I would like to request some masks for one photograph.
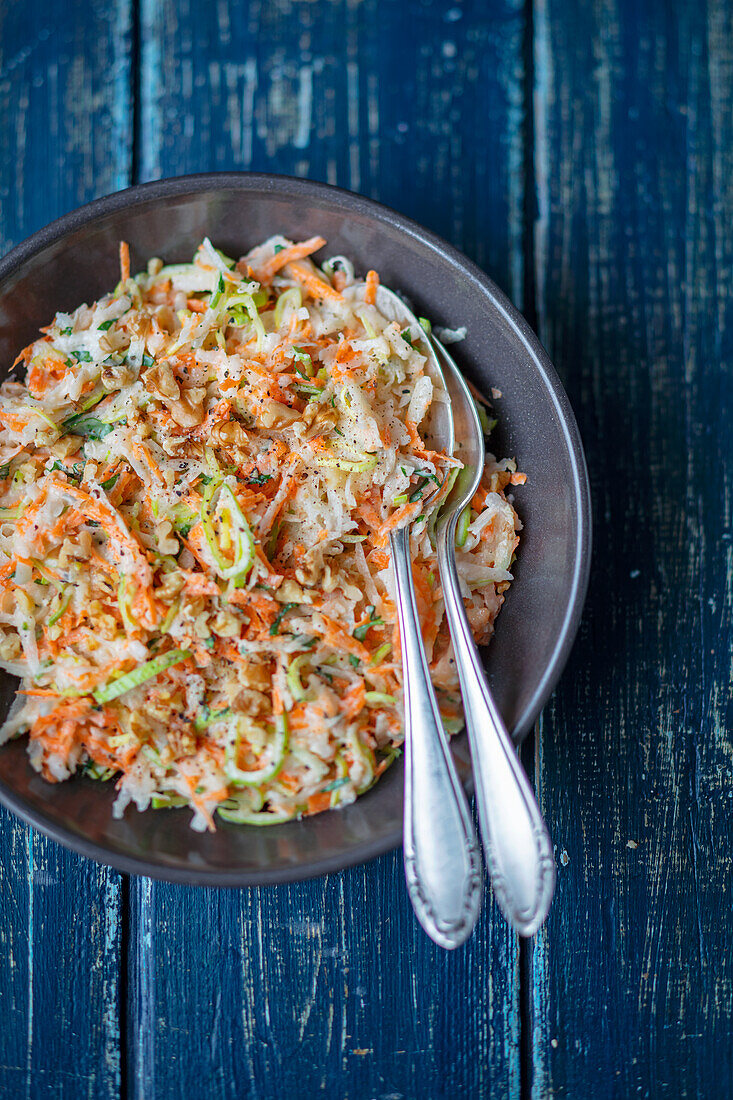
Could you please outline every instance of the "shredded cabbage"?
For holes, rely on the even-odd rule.
[[[99,782],[115,777],[118,816],[126,807],[187,808],[194,830],[214,829],[216,817],[233,824],[272,825],[348,804],[373,784],[398,755],[403,736],[403,680],[389,548],[389,531],[412,523],[411,552],[424,639],[446,729],[461,727],[459,693],[433,546],[435,522],[461,463],[431,448],[426,436],[431,410],[445,395],[434,390],[423,353],[428,322],[406,329],[380,312],[374,274],[357,285],[352,261],[342,255],[318,267],[311,257],[326,244],[321,237],[295,243],[278,234],[234,262],[205,238],[192,256],[167,265],[157,258],[99,300],[55,316],[36,341],[20,353],[26,378],[0,385],[0,666],[20,678],[22,695],[0,734],[0,741],[28,731],[30,763],[51,783],[80,771]],[[476,640],[487,641],[509,583],[520,523],[504,490],[523,481],[513,461],[489,458],[478,492],[458,523],[457,569]]]

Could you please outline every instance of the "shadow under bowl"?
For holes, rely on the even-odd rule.
[[[467,338],[451,348],[464,374],[482,391],[501,390],[492,445],[498,455],[514,455],[529,481],[516,491],[516,506],[524,525],[515,576],[485,656],[488,678],[503,715],[517,742],[530,730],[565,664],[580,618],[590,564],[590,513],[588,480],[577,425],[558,377],[531,329],[489,278],[446,242],[390,209],[338,188],[291,178],[251,174],[207,174],[137,186],[86,205],[37,232],[0,261],[0,361],[9,364],[53,314],[95,299],[118,282],[118,241],[129,242],[133,272],[157,254],[167,262],[187,261],[204,235],[235,257],[277,231],[298,240],[317,234],[327,237],[329,254],[348,254],[359,273],[375,266],[384,284],[407,294],[419,313],[446,327],[466,326]],[[362,862],[399,845],[402,834],[402,767],[395,764],[373,789],[346,809],[267,829],[219,824],[216,834],[194,833],[186,810],[139,813],[130,807],[121,821],[112,817],[113,787],[79,776],[63,784],[48,784],[28,765],[25,737],[0,749],[0,802],[36,828],[82,854],[126,871],[189,884],[243,886],[299,880]],[[471,783],[465,734],[452,742],[461,779]],[[16,681],[4,672],[0,676],[0,706],[4,714],[13,697]]]

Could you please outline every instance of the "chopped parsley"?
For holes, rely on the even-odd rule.
[[[83,414],[76,414],[63,421],[62,426],[64,433],[70,433],[86,437],[93,440],[101,440],[113,431],[119,424],[126,423],[126,419],[113,423],[107,423],[95,417],[90,417]]]
[[[437,475],[426,470],[419,471],[419,475],[429,480],[434,481],[436,485],[440,486],[441,482]]]
[[[375,615],[375,607],[372,605],[368,605],[367,610],[369,617],[368,621],[356,627],[353,632],[353,637],[362,642],[363,642],[366,636],[367,631],[373,626],[378,626],[383,625],[383,619]]]
[[[304,363],[308,367],[312,367],[312,359],[309,353],[305,352],[302,348],[295,346],[293,348],[293,353],[294,359],[298,362]]]
[[[324,794],[338,789],[348,783],[350,780],[350,776],[344,776],[330,782],[321,789]]]
[[[67,468],[56,459],[51,467],[51,472],[58,471],[62,472],[71,480],[75,480],[80,481],[83,475],[83,465],[80,463],[75,463],[71,469]]]
[[[286,603],[276,617],[269,630],[270,636],[276,636],[279,632],[281,623],[288,612],[300,605],[296,602]]]
[[[409,496],[409,501],[412,503],[422,498],[424,489],[428,482],[427,477],[421,477],[416,487]]]

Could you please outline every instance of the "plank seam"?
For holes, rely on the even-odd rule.
[[[142,73],[141,58],[142,16],[140,0],[131,0],[131,50],[130,95],[132,110],[132,131],[130,173],[130,184],[136,184],[140,182],[141,123],[141,85]]]
[[[523,53],[523,98],[525,106],[523,124],[523,276],[522,311],[530,326],[536,331],[538,316],[536,296],[537,290],[535,266],[536,260],[534,230],[537,206],[534,147],[535,139],[534,92],[535,69],[534,64],[534,0],[525,0],[525,11]],[[520,1100],[532,1100],[534,1079],[533,1052],[533,940],[519,939],[519,1036]],[[524,742],[520,752],[522,763],[536,790],[535,745],[537,733],[535,728]]]
[[[131,896],[130,876],[122,874],[120,884],[120,944],[119,999],[120,1069],[120,1100],[133,1095],[133,1084],[131,1071],[130,1028],[134,1013],[130,1011],[130,998],[132,994],[132,984],[130,980]],[[142,17],[140,0],[131,0],[130,31],[130,59],[131,147],[128,186],[140,182],[141,91],[141,21]]]
[[[534,1028],[533,1009],[534,998],[533,979],[533,964],[534,938],[526,939],[519,937],[519,1021],[520,1067],[520,1100],[532,1100],[534,1080],[533,1051],[533,1032]],[[522,764],[536,789],[535,746],[537,731],[536,726],[523,743],[520,750]]]
[[[534,227],[537,209],[534,149],[535,135],[534,100],[534,0],[526,0],[523,51],[523,96],[525,107],[523,124],[524,162],[523,213],[523,292],[522,311],[531,328],[537,330],[537,314]]]
[[[128,1096],[128,1007],[129,985],[128,970],[129,962],[130,910],[130,885],[129,876],[123,874],[120,878],[120,951],[119,974],[119,1017],[118,1021],[120,1042],[120,1100]]]

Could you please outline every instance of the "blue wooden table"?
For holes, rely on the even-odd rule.
[[[518,945],[487,894],[484,915],[470,944],[451,956],[434,947],[417,928],[403,886],[400,853],[309,884],[247,892],[185,889],[127,877],[77,858],[0,812],[0,1097],[81,1098],[354,1098],[733,1097],[733,717],[731,683],[733,368],[733,8],[728,0],[501,0],[86,0],[5,0],[0,7],[0,250],[81,202],[139,181],[200,170],[256,168],[339,183],[390,204],[449,238],[484,267],[536,326],[568,389],[585,440],[594,495],[595,566],[586,613],[571,663],[525,752],[557,848],[558,888],[550,919],[533,943]]]

